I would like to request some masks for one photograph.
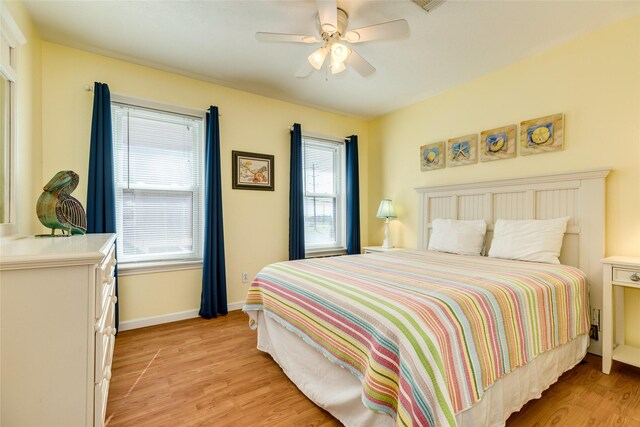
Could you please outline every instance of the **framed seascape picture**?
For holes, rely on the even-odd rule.
[[[232,189],[238,189],[257,190],[274,191],[274,155],[236,151],[232,151]]]
[[[452,167],[470,164],[477,163],[477,149],[478,135],[475,134],[464,136],[447,140],[447,166],[452,166]]]
[[[480,143],[480,160],[484,162],[509,158],[512,158],[516,156],[516,125],[510,125],[481,132]]]
[[[520,137],[520,155],[528,155],[555,151],[559,151],[563,149],[563,114],[562,113],[525,121],[521,122]]]
[[[427,171],[444,168],[445,166],[445,161],[444,142],[439,142],[435,143],[429,144],[420,147],[420,155],[421,171]]]

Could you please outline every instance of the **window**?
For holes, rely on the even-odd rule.
[[[17,83],[17,47],[27,42],[4,3],[0,2],[0,237],[17,233],[16,199],[17,189],[17,175],[16,171],[17,159],[16,151],[17,97],[16,93]]]
[[[0,174],[2,181],[0,181],[0,224],[9,223],[11,220],[9,207],[11,194],[10,187],[12,175],[12,166],[10,161],[13,154],[12,133],[12,119],[15,113],[12,108],[12,95],[15,82],[10,80],[2,72],[0,68]]]
[[[306,253],[342,250],[346,249],[345,198],[345,147],[343,143],[303,136],[304,203],[305,239]]]
[[[112,101],[112,117],[115,165],[117,230],[119,259],[124,263],[131,262],[194,260],[202,259],[203,219],[203,172],[204,118],[119,103]]]

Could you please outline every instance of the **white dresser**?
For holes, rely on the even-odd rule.
[[[103,426],[111,371],[111,364],[116,331],[114,325],[115,287],[114,270],[116,263],[114,247],[115,234],[93,234],[82,236],[43,238],[30,237],[0,241],[0,426],[5,427],[30,426],[56,426],[73,427]]]

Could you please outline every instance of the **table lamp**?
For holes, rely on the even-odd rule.
[[[397,218],[394,211],[393,205],[391,199],[382,199],[376,215],[379,218],[385,218],[385,236],[383,246],[383,248],[388,249],[392,248],[389,238],[389,218]]]

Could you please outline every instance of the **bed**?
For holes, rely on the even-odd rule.
[[[599,307],[599,262],[604,247],[604,180],[608,172],[603,170],[514,180],[417,189],[419,200],[418,249],[342,257],[275,263],[262,270],[251,285],[244,309],[258,331],[258,348],[269,353],[301,391],[347,426],[430,425],[503,425],[508,416],[541,392],[582,359],[589,345],[590,307]],[[551,218],[559,216],[570,217],[561,256],[562,265],[554,265],[425,251],[429,240],[433,218],[483,219],[489,224],[486,245],[490,247],[492,226],[498,218]],[[590,351],[598,352],[597,345],[591,345]]]

